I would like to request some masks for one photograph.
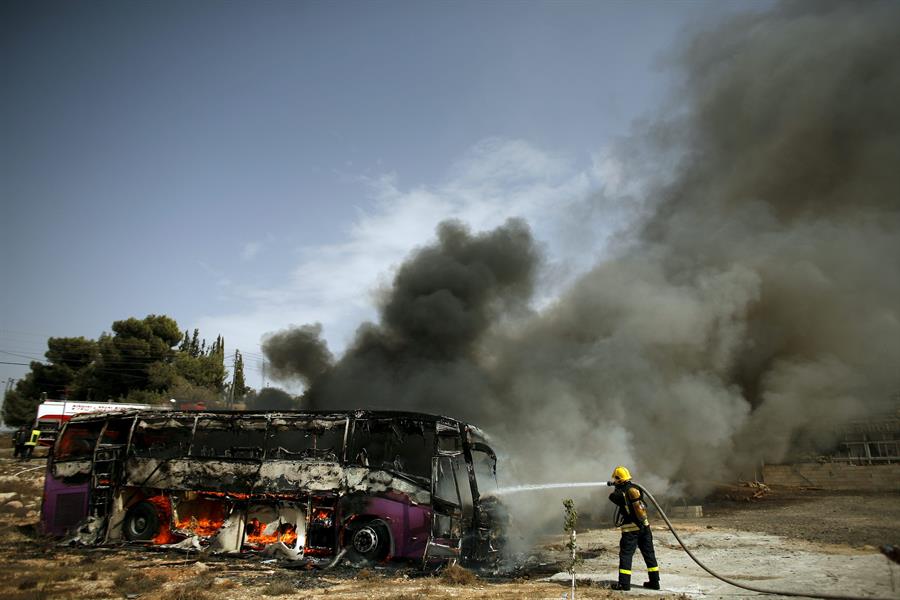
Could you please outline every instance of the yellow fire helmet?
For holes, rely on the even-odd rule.
[[[619,482],[630,481],[631,477],[629,470],[623,466],[617,466],[614,470],[612,474],[612,480],[618,483]]]

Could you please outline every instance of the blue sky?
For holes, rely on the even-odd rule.
[[[259,344],[262,334],[293,324],[321,322],[332,348],[339,351],[362,320],[373,316],[373,294],[407,253],[431,239],[437,221],[459,217],[477,230],[495,226],[512,215],[527,218],[548,255],[542,302],[568,277],[603,253],[608,236],[629,219],[629,207],[601,202],[604,190],[627,188],[615,146],[636,119],[679,107],[670,93],[670,53],[685,32],[750,5],[715,2],[7,2],[0,6],[0,197],[2,201],[0,362],[21,362],[43,354],[47,335],[96,337],[116,319],[164,313],[209,338],[224,334],[229,353],[237,346],[245,354],[250,384],[260,386]],[[0,380],[22,376],[28,367],[0,364]]]

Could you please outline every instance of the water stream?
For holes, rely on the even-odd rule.
[[[597,487],[606,487],[608,482],[603,481],[599,482],[578,482],[558,483],[536,484],[530,484],[498,488],[494,493],[498,495],[529,491],[549,489],[574,488]]]

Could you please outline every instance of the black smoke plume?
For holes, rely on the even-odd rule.
[[[331,368],[334,359],[321,336],[322,326],[317,324],[289,328],[278,332],[269,334],[263,339],[262,348],[272,370],[272,376],[277,379],[286,380],[296,379],[308,384],[315,380]]]
[[[526,226],[519,221],[474,237],[458,224],[443,224],[436,245],[418,251],[400,269],[382,304],[380,323],[363,325],[352,348],[312,383],[308,393],[317,406],[403,408],[442,413],[467,419],[495,432],[505,446],[519,476],[530,480],[605,479],[615,463],[629,464],[644,481],[696,483],[750,473],[757,461],[780,461],[791,452],[827,447],[832,422],[884,408],[900,386],[900,101],[900,4],[893,2],[789,2],[764,12],[733,17],[690,38],[680,50],[681,83],[669,102],[672,112],[621,146],[627,178],[640,182],[645,216],[612,252],[547,308],[529,315],[522,310],[534,282],[538,254]]]
[[[529,229],[521,220],[512,220],[488,233],[473,235],[461,223],[449,221],[439,225],[437,243],[419,250],[399,268],[392,285],[383,295],[379,324],[368,323],[359,328],[354,343],[334,366],[311,384],[306,395],[311,406],[323,408],[388,408],[450,413],[466,412],[468,416],[477,416],[477,412],[464,409],[461,398],[485,398],[488,393],[486,373],[481,364],[481,343],[502,315],[512,315],[523,309],[532,292],[539,257]],[[296,368],[302,366],[304,359],[298,357]]]

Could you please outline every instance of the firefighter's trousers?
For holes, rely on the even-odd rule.
[[[632,561],[635,549],[639,548],[647,567],[649,577],[651,581],[659,581],[659,569],[654,550],[652,534],[650,527],[645,527],[638,531],[623,531],[620,542],[619,563],[619,584],[630,585],[632,569]]]

